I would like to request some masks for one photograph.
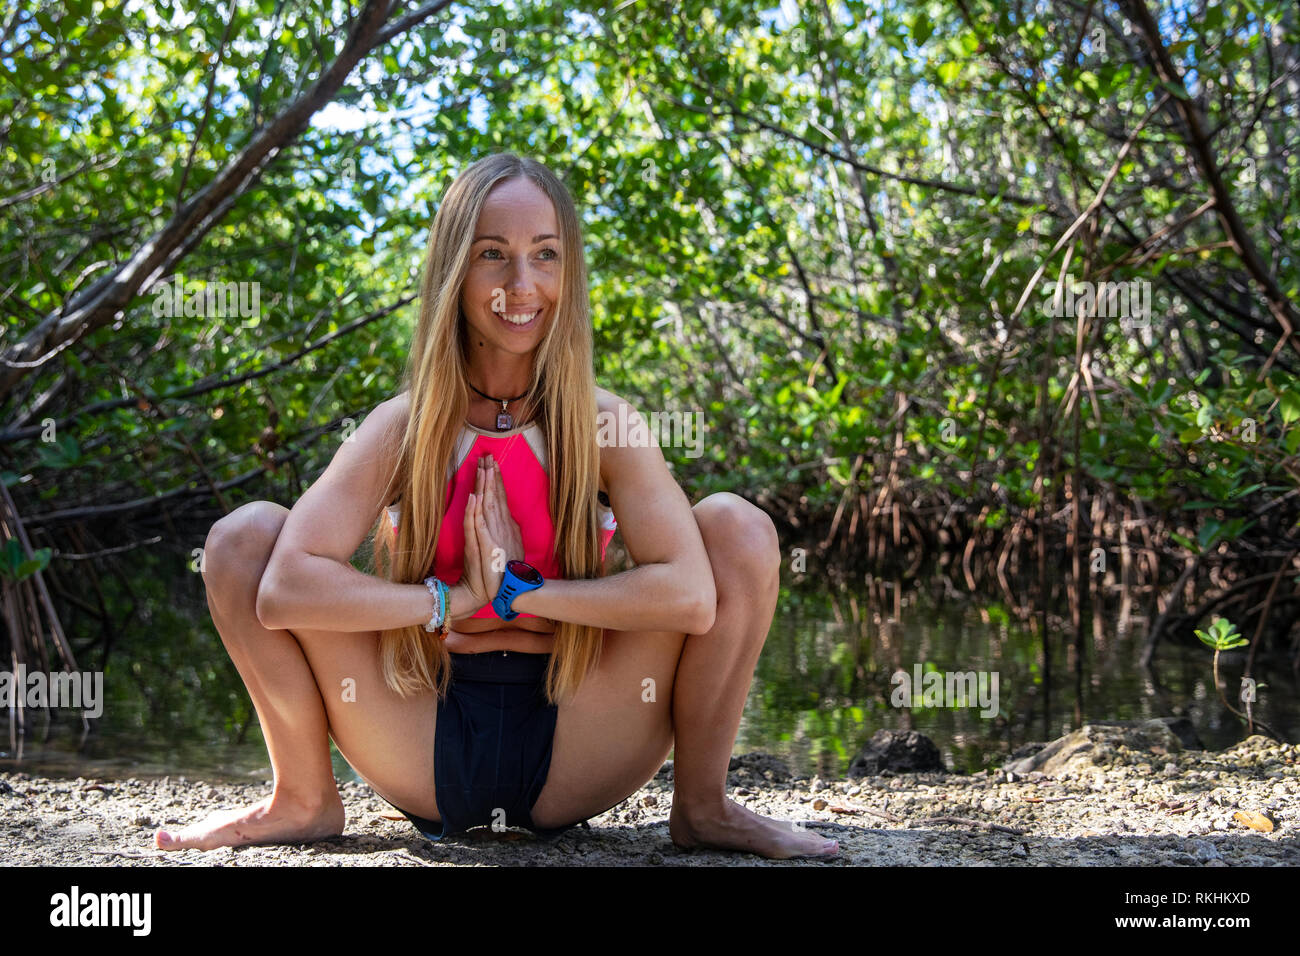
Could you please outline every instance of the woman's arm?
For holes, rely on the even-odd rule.
[[[648,446],[606,447],[601,452],[611,504],[629,554],[638,567],[602,578],[578,580],[548,580],[540,589],[518,596],[511,608],[546,618],[619,630],[660,630],[697,634],[707,632],[713,625],[717,599],[711,565],[689,501],[668,470],[661,449],[652,442]],[[635,434],[639,413],[628,404],[628,432]],[[628,403],[616,398],[608,410],[618,415],[618,405]],[[649,427],[641,419],[642,434],[650,435]]]
[[[261,580],[255,610],[262,625],[271,629],[295,628],[351,632],[376,630],[426,624],[432,615],[433,597],[423,584],[400,584],[356,570],[349,562],[394,490],[390,485],[409,406],[405,393],[378,405],[352,435],[343,442],[325,471],[295,503],[283,526]],[[456,585],[449,595],[451,621],[469,616],[482,606],[464,586]]]

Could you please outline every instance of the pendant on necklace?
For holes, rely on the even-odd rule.
[[[506,431],[511,429],[512,425],[512,418],[506,410],[507,403],[503,400],[502,405],[502,410],[496,415],[496,429],[499,431]]]

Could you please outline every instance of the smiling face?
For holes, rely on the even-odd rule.
[[[490,360],[502,360],[510,366],[510,356],[527,356],[540,344],[553,317],[560,291],[562,250],[556,214],[548,195],[529,179],[522,177],[497,183],[486,198],[474,233],[468,269],[461,288],[460,305],[468,323],[474,353]]]

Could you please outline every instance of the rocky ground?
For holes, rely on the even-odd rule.
[[[584,864],[638,866],[1055,865],[1300,866],[1300,748],[1255,735],[1229,750],[1212,752],[1181,746],[1177,738],[1087,727],[1060,741],[1021,748],[1002,769],[969,775],[885,771],[845,781],[793,778],[779,759],[756,753],[733,758],[729,781],[732,797],[756,812],[805,825],[840,842],[840,857],[829,861],[767,861],[751,855],[707,850],[680,851],[670,843],[667,823],[672,791],[671,763],[628,801],[549,842],[522,831],[481,829],[439,842],[426,840],[363,783],[340,786],[349,819],[343,836],[314,844],[164,853],[151,846],[155,827],[185,825],[216,809],[247,805],[269,794],[268,785],[213,783],[179,777],[155,779],[67,780],[0,772],[0,844],[9,865],[241,865],[544,866]]]

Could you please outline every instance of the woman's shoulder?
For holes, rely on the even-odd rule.
[[[372,419],[383,428],[389,446],[400,442],[408,423],[410,412],[409,393],[403,392],[377,404],[366,416],[367,420]]]
[[[597,385],[595,389],[598,414],[597,428],[599,429],[605,415],[615,415],[618,404],[621,399],[613,393]],[[607,466],[606,448],[603,443],[598,442],[599,462],[599,482],[598,497],[602,497],[600,503],[603,508],[609,508]]]
[[[600,479],[601,491],[606,492],[621,474],[626,474],[628,469],[643,468],[647,462],[641,457],[641,447],[645,442],[634,440],[625,441],[621,437],[614,441],[602,440],[598,438]],[[611,429],[614,435],[622,436],[628,429],[639,427],[648,428],[640,411],[633,402],[614,392],[597,386],[596,393],[598,412],[598,435],[602,429]],[[651,454],[661,454],[656,450]]]
[[[620,395],[597,386],[596,393],[598,412],[598,428],[602,426],[627,429],[638,425],[643,428],[649,427],[643,415],[634,403]]]
[[[617,415],[620,405],[626,405],[629,412],[634,411],[633,404],[620,395],[597,385],[595,389],[598,413],[606,413]]]

